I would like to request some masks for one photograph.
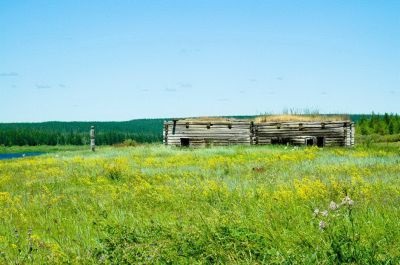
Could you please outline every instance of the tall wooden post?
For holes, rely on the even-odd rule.
[[[90,133],[90,146],[92,151],[94,152],[95,150],[95,127],[93,126],[91,126]]]

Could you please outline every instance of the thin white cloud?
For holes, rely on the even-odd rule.
[[[16,72],[1,72],[0,75],[0,77],[15,77],[20,75]]]
[[[181,82],[177,84],[182,88],[191,88],[192,86],[192,84],[190,83]]]
[[[169,93],[176,92],[177,92],[177,89],[173,88],[165,88],[164,91],[167,92],[171,92]]]
[[[38,84],[34,87],[36,87],[36,89],[40,90],[44,89],[42,90],[46,89],[50,89],[52,87],[50,85],[44,84]]]

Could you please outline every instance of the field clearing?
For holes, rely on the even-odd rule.
[[[336,264],[340,262],[356,264],[398,264],[400,259],[400,149],[396,146],[346,149],[342,148],[297,148],[282,146],[239,146],[203,149],[184,149],[165,147],[159,144],[125,148],[100,147],[96,153],[84,150],[56,152],[38,157],[0,161],[0,264],[52,264],[56,263],[89,264],[122,264],[126,263],[159,264],[202,264],[206,263],[251,264]]]

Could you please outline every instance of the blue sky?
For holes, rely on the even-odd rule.
[[[327,113],[343,113],[400,112],[400,1],[184,1],[0,1],[0,122],[63,120],[126,120],[142,118],[278,113],[285,109],[309,109]]]

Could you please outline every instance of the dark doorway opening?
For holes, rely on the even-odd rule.
[[[307,138],[306,141],[306,146],[310,146],[314,145],[314,139],[312,138]]]
[[[325,145],[325,138],[323,137],[317,137],[317,146],[320,147],[324,147]]]
[[[180,138],[181,146],[184,147],[189,147],[190,143],[190,142],[189,138]]]
[[[275,145],[278,144],[279,144],[279,138],[271,138],[271,144]]]
[[[271,144],[276,145],[287,145],[291,144],[290,138],[287,138],[278,137],[274,138],[271,138]]]

